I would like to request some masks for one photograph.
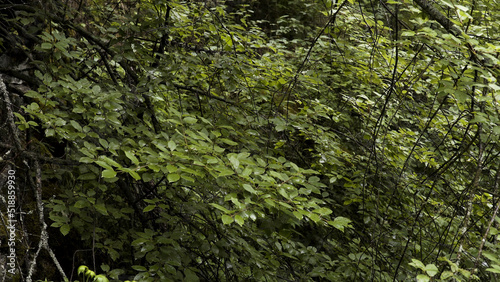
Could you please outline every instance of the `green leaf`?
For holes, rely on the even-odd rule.
[[[141,178],[141,177],[136,171],[132,170],[128,171],[129,174],[130,175],[136,180],[140,180]]]
[[[233,146],[239,145],[238,144],[238,143],[233,141],[226,138],[220,138],[219,140],[223,142],[228,145]]]
[[[77,130],[81,132],[82,131],[82,127],[77,122],[73,120],[70,120],[70,124]]]
[[[55,130],[51,128],[49,128],[45,130],[45,136],[49,137],[54,136]]]
[[[79,162],[86,163],[93,163],[94,161],[94,160],[88,157],[81,157],[79,160]]]
[[[100,94],[101,94],[101,87],[98,85],[94,85],[92,88],[92,92],[97,95]]]
[[[94,208],[100,213],[104,215],[108,215],[108,212],[104,204],[100,203],[98,203],[94,205]]]
[[[206,163],[209,164],[214,164],[219,162],[220,161],[216,158],[211,156],[205,155],[207,156],[203,156],[207,159]],[[500,131],[499,129],[499,134],[500,132]],[[500,129],[500,127],[498,128]]]
[[[402,35],[400,36],[406,37],[410,37],[415,36],[415,32],[410,30],[406,30],[400,34]]]
[[[256,194],[257,192],[258,191],[254,190],[252,186],[248,184],[244,184],[242,185],[245,190],[253,194]]]
[[[78,275],[83,275],[89,270],[87,266],[83,265],[79,266],[77,271]]]
[[[41,45],[41,49],[48,50],[52,48],[52,44],[47,42],[43,42]]]
[[[132,268],[133,269],[137,271],[139,271],[144,272],[148,270],[143,266],[137,265],[133,265]]]
[[[303,214],[297,211],[293,211],[293,214],[297,219],[302,220],[303,218]]]
[[[115,167],[121,168],[122,166],[120,164],[106,156],[101,156],[100,158],[104,160],[106,163]]]
[[[110,270],[110,266],[106,264],[101,264],[101,269],[105,272],[109,272]]]
[[[275,202],[272,200],[268,198],[267,198],[264,200],[266,204],[272,207],[275,207]]]
[[[339,230],[343,232],[346,227],[350,227],[351,220],[347,218],[338,216],[340,217],[336,217],[333,221],[329,221],[328,223]]]
[[[96,276],[95,277],[93,281],[94,282],[109,282],[109,281],[106,276],[105,276],[101,274]]]
[[[169,173],[173,173],[177,172],[178,168],[176,166],[169,164],[170,165],[166,165],[168,166],[166,167]]]
[[[168,142],[168,146],[171,151],[174,151],[175,150],[177,146],[175,142],[171,140]]]
[[[236,155],[233,155],[229,156],[229,159],[234,169],[237,169],[239,166],[239,161]]]
[[[143,210],[143,212],[148,212],[154,209],[155,207],[156,209],[156,205],[150,205],[146,206]]]
[[[106,169],[108,170],[103,170],[102,173],[102,177],[105,178],[113,178],[115,177],[117,173],[113,170],[112,170]]]
[[[189,124],[193,124],[197,122],[197,119],[192,117],[187,117],[183,119],[183,121]]]
[[[87,200],[81,200],[77,201],[74,205],[74,207],[78,208],[82,208],[86,206],[88,202]]]
[[[235,218],[236,223],[240,225],[241,226],[243,226],[244,222],[244,219],[239,215],[235,215],[234,220]]]
[[[223,170],[222,168],[218,176],[219,177],[223,177],[227,176],[232,175],[235,173],[233,170],[224,168]]]
[[[423,271],[425,271],[425,266],[421,261],[416,259],[412,259],[412,261],[409,265],[422,270]]]
[[[229,210],[224,207],[214,203],[210,203],[210,205],[222,211],[227,214],[231,213],[230,212]]]
[[[104,168],[109,170],[113,170],[112,166],[111,166],[107,163],[101,160],[97,160],[99,161],[95,161],[95,163]]]
[[[332,210],[324,207],[321,208],[313,210],[313,212],[320,214],[322,216],[326,216],[332,213]]]
[[[468,97],[468,95],[465,91],[461,90],[452,91],[454,90],[452,88],[451,90],[454,94],[454,95],[458,101],[458,102],[463,103],[465,103]]]
[[[222,215],[221,219],[222,219],[223,224],[230,224],[234,221],[233,217],[226,215]]]
[[[176,173],[171,173],[167,175],[167,180],[172,183],[172,182],[176,182],[180,179],[180,175]]]
[[[92,180],[97,178],[96,174],[92,173],[87,173],[79,175],[77,179],[80,180]]]
[[[479,113],[469,122],[472,123],[486,123],[488,120],[485,116]]]
[[[139,165],[139,161],[131,151],[125,151],[125,154],[134,164]]]
[[[309,213],[307,216],[316,223],[318,223],[321,219],[319,215],[313,213]]]
[[[433,264],[429,264],[425,266],[425,270],[427,274],[431,277],[435,276],[439,271],[437,267]]]
[[[187,181],[192,182],[194,183],[195,181],[195,179],[185,174],[181,174],[181,178]]]
[[[184,270],[185,280],[183,281],[187,281],[198,282],[199,280],[199,279],[195,272],[188,268]]]
[[[499,269],[495,268],[487,268],[486,271],[494,273],[496,273],[500,274],[500,267]]]
[[[448,280],[446,279],[450,278],[454,276],[454,273],[450,271],[443,271],[443,272],[440,277],[441,280]]]
[[[430,277],[424,274],[420,274],[415,278],[417,278],[417,282],[426,282],[430,281]]]
[[[66,236],[69,232],[71,228],[70,225],[66,224],[65,224],[60,227],[60,231],[62,234],[62,235]]]

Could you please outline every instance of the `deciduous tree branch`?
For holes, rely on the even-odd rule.
[[[432,3],[426,0],[414,0],[415,3],[426,13],[434,20],[441,24],[447,31],[457,37],[461,35],[461,31],[458,27],[453,24],[453,22],[444,15],[436,8],[432,5]]]

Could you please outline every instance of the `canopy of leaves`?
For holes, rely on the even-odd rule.
[[[1,155],[2,187],[6,187],[8,171],[16,170],[17,182],[19,277],[34,279],[71,279],[74,266],[84,264],[114,280],[124,280],[124,275],[142,281],[374,281],[496,279],[500,269],[498,238],[500,126],[498,69],[500,8],[494,1],[400,1],[284,1],[50,0],[0,4],[0,33]]]

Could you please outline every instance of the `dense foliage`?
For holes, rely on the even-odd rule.
[[[500,7],[495,1],[384,1],[291,1],[69,0],[29,1],[1,4],[0,42],[1,170],[1,189],[7,186],[7,171],[17,171],[17,279],[76,279],[75,267],[83,264],[113,280],[164,281],[340,281],[469,280],[494,281],[500,271],[498,237],[500,127],[498,68]],[[6,219],[3,212],[1,235],[6,236]],[[7,250],[6,239],[0,247]]]

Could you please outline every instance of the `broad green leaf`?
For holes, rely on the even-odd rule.
[[[43,42],[41,45],[41,48],[47,50],[51,49],[52,48],[52,44],[51,44],[47,42]]]
[[[189,281],[196,282],[200,281],[198,277],[195,272],[188,268],[184,270],[185,280],[185,281]]]
[[[229,156],[229,159],[234,169],[238,169],[239,165],[239,161],[236,155],[233,155]]]
[[[171,173],[167,175],[167,180],[170,182],[176,182],[180,179],[180,175],[175,173]]]
[[[136,165],[139,165],[139,161],[136,157],[133,152],[129,151],[125,151],[125,155]]]
[[[65,224],[61,226],[60,229],[61,234],[65,236],[68,234],[71,229],[70,225],[66,224]]]
[[[224,168],[223,170],[222,168],[218,176],[218,177],[222,177],[229,176],[234,174],[234,171],[233,170]]]
[[[120,164],[106,156],[101,156],[100,158],[104,160],[104,161],[110,165],[114,166],[115,167],[121,168],[122,166]]]
[[[183,121],[189,124],[193,124],[197,122],[197,119],[192,117],[187,117],[183,119]]]
[[[318,209],[313,210],[314,213],[317,213],[322,216],[326,216],[332,213],[332,210],[331,210],[327,208],[323,207]]]
[[[268,198],[267,198],[264,200],[265,202],[266,203],[270,206],[273,207],[275,207],[275,202],[272,200]]]
[[[171,151],[174,151],[175,150],[177,146],[175,142],[172,140],[171,140],[168,142],[168,146]]]
[[[100,160],[94,162],[103,168],[107,169],[108,170],[113,170],[113,167],[108,163],[104,161]]]
[[[417,278],[417,282],[426,282],[430,281],[430,277],[424,274],[420,274],[415,278]]]
[[[234,220],[234,218],[230,216],[226,215],[222,215],[221,219],[222,219],[223,224],[231,224]]]
[[[351,220],[347,218],[338,216],[340,217],[336,217],[333,221],[328,221],[328,223],[339,230],[343,232],[345,228],[346,227],[350,227]]]
[[[450,278],[454,276],[454,273],[450,271],[443,271],[443,272],[440,277],[441,280],[448,280],[446,279]]]
[[[74,205],[74,207],[78,208],[82,208],[88,205],[86,204],[89,203],[85,200],[81,200],[77,201]]]
[[[189,176],[185,174],[181,174],[181,178],[187,181],[192,182],[193,182],[194,184],[195,180],[194,178]]]
[[[128,173],[136,180],[140,180],[141,178],[141,177],[136,171],[132,170],[128,171]]]
[[[102,171],[102,177],[105,178],[111,178],[115,177],[117,173],[113,170],[107,169]]]
[[[302,220],[303,218],[303,214],[297,211],[293,211],[293,214],[297,219]]]
[[[177,172],[178,168],[176,166],[169,164],[168,166],[167,164],[167,169],[169,173],[173,173]]]
[[[238,145],[238,143],[233,141],[226,138],[220,138],[219,140],[223,142],[228,145],[234,146]]]
[[[94,160],[88,157],[81,157],[79,160],[80,162],[85,163],[93,163],[94,161]]]
[[[318,223],[321,219],[319,215],[313,213],[309,213],[307,216],[316,223]],[[343,232],[343,229],[342,230]]]
[[[214,203],[210,203],[210,205],[222,211],[227,214],[231,213],[230,212],[229,210],[224,207]]]
[[[156,209],[156,205],[150,205],[146,206],[143,210],[143,212],[148,212],[154,209],[155,207]]]
[[[412,262],[408,264],[414,267],[423,270],[421,271],[425,271],[425,266],[421,261],[416,259],[412,259]]]
[[[427,274],[431,277],[435,276],[439,271],[437,267],[433,264],[429,264],[425,266],[425,270]]]
[[[487,268],[486,271],[494,273],[500,274],[500,268]]]
[[[105,205],[101,203],[101,204],[98,203],[94,205],[94,208],[100,213],[104,215],[108,215],[108,212]]]
[[[77,124],[79,123],[73,120],[70,120],[70,123],[76,130],[81,131],[82,131],[82,128],[80,124]]]
[[[109,281],[106,276],[105,276],[101,274],[97,275],[96,275],[94,279],[94,282],[109,282]]]
[[[133,269],[137,271],[147,271],[147,269],[143,266],[137,265],[133,265],[132,268]]]
[[[237,223],[241,226],[243,226],[244,222],[244,219],[239,215],[235,215],[234,219],[236,222]]]
[[[251,185],[247,184],[244,184],[242,185],[245,190],[253,194],[256,194],[257,192]]]

